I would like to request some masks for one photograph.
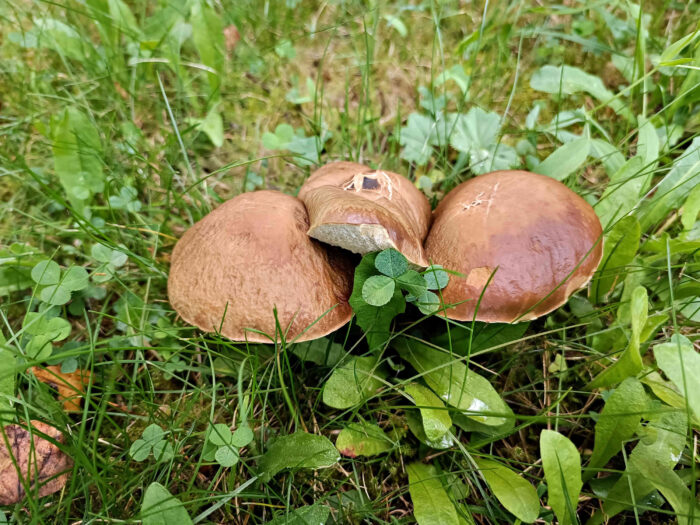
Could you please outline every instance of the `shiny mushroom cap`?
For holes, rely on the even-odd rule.
[[[602,258],[602,226],[592,207],[563,184],[549,177],[522,171],[499,171],[476,177],[461,184],[451,191],[434,211],[432,227],[425,244],[426,254],[430,262],[461,273],[463,277],[451,276],[449,284],[442,292],[445,305],[459,304],[446,310],[447,317],[457,320],[472,320],[482,291],[483,295],[475,319],[487,322],[508,322],[532,320],[550,312],[564,304],[572,293],[582,287],[590,280]]]
[[[322,167],[311,175],[300,189],[299,196],[308,210],[311,223],[308,235],[323,242],[361,254],[393,248],[403,253],[416,266],[427,266],[422,244],[428,232],[431,209],[427,198],[406,178],[398,174],[380,170],[373,170],[364,165],[348,162],[333,162]]]
[[[347,301],[351,293],[353,268],[348,255],[336,249],[328,249],[307,236],[308,217],[303,204],[296,198],[274,191],[259,191],[240,195],[228,201],[199,221],[184,234],[174,248],[168,284],[170,303],[185,321],[207,332],[218,332],[232,340],[268,343],[280,338],[276,335],[275,308],[281,329],[286,332],[286,340],[306,341],[321,337],[341,327],[351,319],[352,311]]]

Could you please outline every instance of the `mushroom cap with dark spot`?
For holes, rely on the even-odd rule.
[[[287,341],[295,339],[299,342],[321,337],[341,327],[351,319],[352,311],[348,303],[352,287],[353,266],[348,254],[333,248],[328,249],[308,236],[308,217],[303,204],[297,198],[275,191],[258,191],[240,195],[226,202],[191,227],[177,243],[173,252],[168,285],[170,303],[185,321],[207,332],[218,332],[232,340],[268,343],[278,340],[274,311]]]
[[[572,293],[585,285],[593,275],[602,257],[602,226],[592,207],[578,195],[563,184],[549,177],[524,171],[498,171],[474,178],[459,185],[446,196],[433,213],[433,224],[425,244],[426,254],[430,262],[461,273],[462,277],[451,275],[449,285],[442,291],[444,303],[455,306],[446,310],[447,317],[457,320],[472,320],[482,291],[483,295],[475,319],[487,322],[510,322],[531,320],[550,312],[564,304]]]
[[[394,248],[401,252],[413,263],[419,266],[427,266],[422,245],[430,226],[431,208],[426,196],[406,178],[398,174],[381,170],[375,170],[360,164],[349,162],[334,162],[325,165],[312,174],[299,191],[299,197],[307,207],[311,221],[309,235],[324,242],[362,254],[388,248]]]

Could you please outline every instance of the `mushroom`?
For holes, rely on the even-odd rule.
[[[58,429],[39,421],[31,421],[31,431],[19,425],[8,425],[0,430],[0,505],[14,505],[25,497],[25,486],[38,491],[38,497],[50,495],[62,489],[68,480],[69,471],[73,464],[71,458],[59,449],[53,442],[63,443],[65,437]],[[40,436],[45,435],[54,442]]]
[[[169,299],[173,307],[185,321],[207,332],[218,332],[232,340],[269,343],[279,339],[274,310],[286,340],[306,341],[321,337],[339,328],[350,320],[352,312],[348,302],[352,286],[353,267],[348,254],[336,249],[328,249],[307,236],[309,221],[304,205],[297,199],[277,191],[258,191],[240,195],[228,201],[207,215],[188,230],[177,243],[173,251],[168,286]]]
[[[602,226],[592,207],[563,184],[549,177],[522,171],[498,171],[474,178],[459,185],[446,196],[433,213],[433,224],[425,244],[426,254],[430,262],[461,273],[462,277],[452,276],[448,285],[442,292],[443,300],[448,307],[444,313],[451,319],[509,323],[535,319],[563,305],[572,293],[582,287],[590,280],[602,258]]]
[[[417,266],[427,266],[422,245],[429,229],[431,208],[426,196],[403,176],[383,170],[372,170],[364,165],[348,162],[334,162],[325,165],[312,174],[299,190],[299,198],[305,203],[311,222],[309,235],[317,240],[363,255],[370,252],[393,248],[403,253],[411,263]]]

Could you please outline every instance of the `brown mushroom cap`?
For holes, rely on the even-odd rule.
[[[339,328],[350,320],[353,312],[347,301],[351,293],[353,269],[349,256],[336,249],[327,249],[307,236],[308,218],[304,205],[297,199],[276,191],[259,191],[240,195],[228,201],[196,223],[179,240],[173,251],[168,286],[170,303],[185,321],[205,331],[218,332],[232,340],[269,343],[276,338],[276,325],[273,310],[276,306],[279,323],[289,342],[298,336],[297,342],[319,338]],[[249,329],[270,335],[271,339]]]
[[[395,173],[371,169],[364,165],[348,162],[333,162],[322,167],[311,175],[300,189],[299,196],[308,210],[311,223],[309,235],[325,243],[337,246],[361,254],[392,248],[401,252],[413,263],[419,266],[427,266],[422,245],[429,229],[431,208],[426,196],[406,178]]]
[[[58,429],[38,421],[31,421],[32,431],[18,425],[9,425],[0,430],[0,505],[12,505],[22,500],[25,495],[25,485],[36,489],[38,484],[38,496],[43,497],[61,490],[66,484],[72,464],[71,458],[59,449],[55,444],[39,435],[45,435],[60,443],[64,442],[64,436]],[[24,482],[20,480],[20,472]]]
[[[432,227],[425,244],[426,254],[430,262],[461,273],[464,277],[453,275],[443,293],[444,304],[460,304],[446,311],[447,317],[457,320],[472,320],[480,296],[489,279],[493,276],[485,291],[476,315],[476,320],[488,322],[509,322],[531,320],[550,312],[565,303],[570,295],[590,280],[602,257],[602,226],[592,207],[563,184],[549,177],[522,171],[499,171],[476,177],[461,184],[449,193],[434,211]]]

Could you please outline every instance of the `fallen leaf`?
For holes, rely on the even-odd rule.
[[[69,477],[69,470],[72,466],[72,460],[53,443],[39,436],[44,434],[56,442],[63,443],[63,435],[58,429],[38,421],[31,421],[31,431],[19,425],[9,425],[0,430],[0,505],[13,505],[24,499],[26,486],[40,497],[55,493],[64,487]]]
[[[240,39],[240,35],[235,25],[229,25],[223,31],[224,35],[226,50],[231,53]]]
[[[87,385],[90,379],[90,371],[79,369],[71,373],[63,373],[60,366],[48,366],[46,367],[32,367],[32,371],[38,380],[49,385],[58,391],[59,401],[63,401],[63,407],[66,412],[80,412],[82,399]]]

